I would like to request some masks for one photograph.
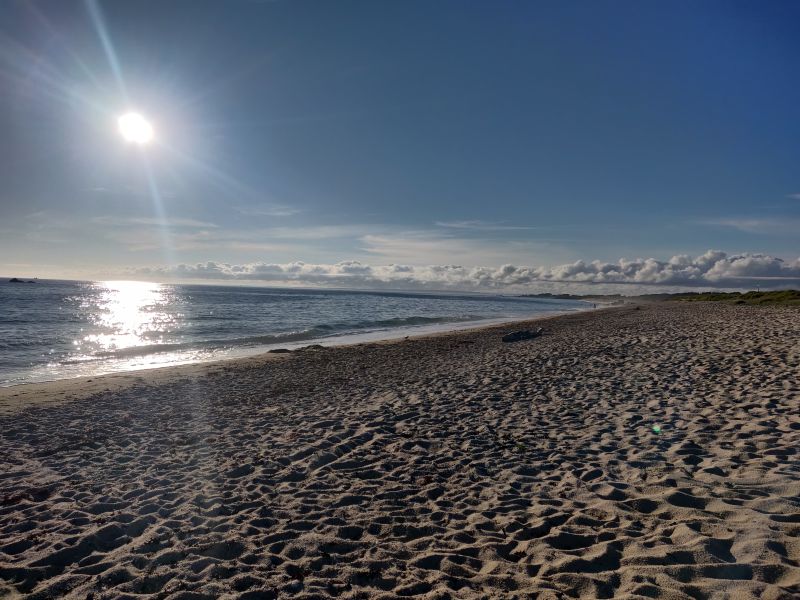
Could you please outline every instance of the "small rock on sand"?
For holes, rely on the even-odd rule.
[[[508,343],[526,340],[535,338],[541,335],[543,330],[542,328],[539,328],[533,331],[529,330],[522,330],[510,333],[503,336],[502,339],[503,342]]]

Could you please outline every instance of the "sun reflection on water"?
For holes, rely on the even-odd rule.
[[[95,350],[111,351],[145,345],[161,343],[164,335],[175,327],[176,315],[167,310],[169,301],[169,288],[161,284],[135,281],[109,281],[98,283],[98,294],[95,299],[96,304],[92,319],[97,331],[83,337],[83,344],[90,346]]]

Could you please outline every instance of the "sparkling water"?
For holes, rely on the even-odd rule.
[[[588,304],[575,301],[483,295],[380,292],[166,284],[126,281],[106,282],[38,281],[34,283],[11,283],[4,279],[0,286],[0,382],[1,386],[243,356],[278,347],[290,348],[313,343],[339,343],[404,336],[584,309]]]

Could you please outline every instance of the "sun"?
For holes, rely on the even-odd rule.
[[[118,127],[121,134],[126,141],[140,145],[148,145],[153,139],[154,135],[154,131],[151,123],[140,114],[133,112],[129,112],[122,115],[118,118]]]

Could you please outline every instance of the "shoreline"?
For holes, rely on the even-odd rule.
[[[622,305],[601,305],[597,307],[545,315],[529,319],[510,318],[483,324],[479,322],[465,323],[463,327],[451,328],[406,335],[408,328],[388,337],[371,337],[368,333],[338,336],[332,341],[324,338],[264,347],[254,352],[222,358],[104,373],[97,375],[84,375],[43,381],[25,382],[0,387],[0,415],[7,414],[23,408],[31,403],[49,404],[79,399],[97,392],[117,391],[129,386],[144,383],[165,383],[174,378],[205,376],[216,369],[232,366],[286,359],[311,345],[319,345],[328,350],[360,346],[367,344],[393,344],[408,341],[479,332],[486,330],[520,328],[553,319],[578,314],[589,314],[631,308],[632,304]],[[289,353],[276,353],[271,351],[278,348],[290,349]]]
[[[150,294],[161,303],[156,314],[142,306],[124,315],[113,312],[138,296],[123,285],[104,284],[89,286],[54,286],[46,290],[68,306],[77,296],[94,299],[100,313],[78,311],[63,328],[45,324],[58,319],[62,305],[37,305],[41,294],[16,298],[15,302],[27,307],[19,328],[9,330],[6,348],[0,355],[0,387],[85,377],[251,356],[281,347],[295,348],[311,344],[340,344],[475,327],[592,307],[583,301],[508,297],[496,294],[476,296],[465,295],[347,292],[340,294],[322,290],[309,290],[307,294],[289,294],[268,288],[245,292],[231,288],[230,306],[203,287],[194,298],[186,288],[135,287],[140,292]],[[112,311],[115,331],[97,329],[101,312]],[[271,308],[262,311],[260,302],[267,302]],[[135,332],[128,325],[140,319]],[[386,296],[395,299],[388,302],[380,299]],[[180,307],[192,296],[189,306]]]
[[[793,308],[691,303],[654,303],[570,314],[466,331],[273,355],[78,382],[67,392],[62,381],[21,398],[0,416],[0,596],[67,599],[238,600],[302,598],[356,600],[445,599],[607,597],[786,599],[800,596],[800,413],[800,313]],[[545,327],[542,337],[504,344],[500,336],[528,324]]]

